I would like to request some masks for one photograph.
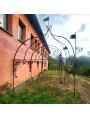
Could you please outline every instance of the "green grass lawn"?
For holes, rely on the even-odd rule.
[[[80,76],[82,75],[78,75],[76,76],[82,79],[84,79],[90,81],[90,77]]]
[[[0,97],[0,103],[3,104],[81,104],[85,103],[84,99],[83,101],[79,93],[76,93],[76,98],[74,99],[73,95],[73,91],[67,90],[63,90],[59,88],[60,84],[58,80],[58,72],[56,71],[48,71],[44,73],[44,74],[37,78],[37,80],[30,82],[29,82],[24,86],[26,87],[22,87],[22,89],[16,91],[14,95],[13,95],[12,91],[8,91],[4,94],[1,94]]]
[[[49,70],[45,72],[44,75],[53,76],[58,76],[58,71],[56,70]]]

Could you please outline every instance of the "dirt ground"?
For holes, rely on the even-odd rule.
[[[42,81],[41,84],[43,84],[44,86],[44,84],[52,86],[56,86],[60,89],[65,90],[69,90],[73,91],[74,89],[74,85],[73,78],[69,78],[71,77],[65,79],[65,83],[63,79],[62,78],[62,82],[60,84],[60,79],[59,78],[55,79],[54,77],[51,77],[46,80],[48,81]],[[89,103],[90,105],[90,80],[82,79],[78,77],[76,77],[76,92],[79,92],[81,95],[82,99],[84,99],[88,105]]]
[[[76,92],[77,90],[80,94],[81,93],[82,98],[86,100],[88,104],[89,103],[90,105],[90,81],[86,80],[82,80],[78,78],[77,77],[76,86]]]

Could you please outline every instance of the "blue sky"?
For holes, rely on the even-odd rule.
[[[90,49],[90,15],[88,14],[37,14],[38,19],[40,24],[44,34],[46,31],[46,27],[48,24],[48,22],[47,21],[43,22],[43,19],[49,16],[49,24],[52,25],[52,30],[51,30],[53,34],[63,36],[69,39],[69,40],[72,44],[74,47],[74,39],[70,39],[70,35],[75,33],[76,32],[77,37],[76,41],[77,39],[77,46],[80,46],[78,47],[83,48],[83,51],[77,54],[77,56],[86,55],[87,55],[87,51],[89,51]],[[48,44],[51,45],[57,46],[61,51],[62,49],[62,48],[50,35],[50,33],[48,38],[46,38]],[[69,49],[69,50],[72,55],[72,51],[70,46],[64,39],[60,38],[57,38],[64,43],[66,44]],[[63,51],[62,52],[63,54]]]

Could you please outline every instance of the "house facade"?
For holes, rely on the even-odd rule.
[[[37,18],[35,14],[0,14],[0,86],[1,86],[8,82],[9,83],[13,86],[14,83],[14,87],[27,80],[36,76],[45,70],[49,69],[48,68],[48,55],[50,52],[50,51],[47,44],[43,34],[39,23]]]

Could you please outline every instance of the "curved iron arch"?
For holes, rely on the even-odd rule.
[[[27,48],[25,52],[24,59],[24,61],[28,50],[32,48],[29,48],[35,44],[35,42]],[[38,43],[42,43],[40,40],[37,40]],[[38,46],[38,45],[39,44],[35,45]],[[32,49],[35,50],[35,49],[36,48]],[[39,41],[40,41],[41,42],[39,42]]]
[[[41,56],[38,52],[35,58],[36,61],[36,57],[39,55],[40,58],[42,55],[41,53]],[[42,53],[43,48],[41,51]],[[46,55],[42,56],[45,57],[45,56]],[[47,54],[47,53],[46,52],[46,54]],[[38,60],[39,60],[39,59],[38,58]]]
[[[63,36],[59,36],[52,34],[51,29],[50,31],[51,35],[56,37],[60,37],[66,39],[67,41],[70,45],[72,49],[73,53],[74,55],[74,52],[75,54],[74,49],[71,43],[67,38]],[[57,41],[59,41],[58,39]]]
[[[60,49],[52,45],[48,45],[49,48],[50,46],[54,47],[59,51],[60,51],[61,54],[61,51],[59,50]],[[37,56],[39,54],[35,55]],[[35,58],[36,59],[36,56]]]

